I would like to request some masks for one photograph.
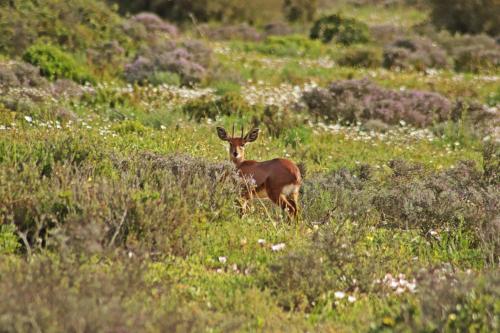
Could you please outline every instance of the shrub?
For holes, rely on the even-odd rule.
[[[90,48],[87,52],[87,58],[91,64],[93,68],[94,68],[101,73],[106,73],[114,76],[121,73],[123,69],[124,65],[126,61],[126,51],[120,44],[117,40],[112,40],[96,45],[94,48]]]
[[[180,86],[182,81],[181,80],[180,76],[178,74],[166,71],[162,71],[158,72],[154,71],[148,78],[148,82],[154,85],[161,85],[166,84],[164,85]]]
[[[437,33],[433,32],[431,37],[438,43],[442,45],[453,58],[455,63],[455,69],[459,71],[480,72],[487,71],[493,71],[500,66],[500,47],[494,39],[484,34],[478,35],[452,35],[446,32]]]
[[[51,80],[55,80],[61,78],[66,78],[80,83],[89,82],[94,82],[94,78],[90,74],[87,69],[77,63],[73,56],[65,52],[56,46],[47,44],[34,44],[28,48],[22,58],[27,62],[40,68],[40,73]]]
[[[333,303],[334,293],[340,291],[357,292],[370,290],[376,275],[376,267],[383,270],[384,264],[384,255],[370,253],[361,249],[362,238],[366,236],[366,228],[360,225],[332,220],[327,222],[313,235],[309,244],[303,250],[296,250],[284,255],[269,265],[271,274],[264,283],[274,294],[279,305],[286,310],[311,312],[316,306],[336,307]]]
[[[295,22],[299,21],[304,22],[309,22],[313,20],[317,9],[317,0],[283,0],[283,7],[284,15],[287,20],[291,22]]]
[[[422,165],[408,164],[401,161],[394,161],[389,164],[393,172],[386,190],[378,192],[372,201],[387,223],[393,223],[402,228],[419,228],[425,233],[431,229],[443,230],[445,228],[452,230],[463,228],[477,235],[494,219],[499,202],[495,195],[496,190],[486,183],[482,173],[478,172],[472,162],[461,163],[454,168],[434,174],[425,174]]]
[[[163,21],[160,17],[153,13],[145,12],[141,12],[131,17],[132,21],[142,24],[146,29],[147,33],[154,33],[158,32],[167,34],[173,37],[178,37],[178,30],[176,26]]]
[[[500,24],[498,18],[500,14],[500,3],[495,0],[479,0],[475,1],[463,0],[430,0],[431,11],[431,21],[439,28],[444,28],[452,32],[477,34],[482,33],[486,33],[495,36],[500,34]]]
[[[369,172],[367,166],[362,166],[356,170],[350,171],[344,168],[323,174],[319,174],[305,179],[302,190],[303,194],[301,199],[303,209],[302,216],[311,223],[320,225],[326,223],[331,219],[338,221],[362,221],[371,217],[370,205],[371,195],[366,182],[369,178]]]
[[[185,49],[180,48],[172,51],[159,54],[156,59],[152,60],[141,56],[137,57],[132,63],[126,65],[124,74],[127,81],[132,83],[135,82],[144,83],[147,81],[157,82],[157,72],[169,72],[178,75],[182,84],[187,86],[191,86],[203,80],[206,74],[206,69],[196,62],[190,60],[191,56]]]
[[[28,252],[37,250],[43,247],[55,250],[85,253],[96,253],[116,249],[126,249],[135,253],[186,255],[196,246],[195,236],[197,223],[234,214],[233,203],[238,192],[238,185],[224,186],[236,180],[232,176],[232,167],[227,164],[211,164],[185,156],[163,157],[148,153],[133,155],[127,158],[106,158],[109,154],[95,148],[94,140],[73,138],[39,145],[30,149],[31,154],[23,155],[20,146],[18,160],[24,167],[0,168],[0,178],[3,184],[18,184],[14,190],[9,186],[3,186],[0,190],[3,199],[0,205],[0,219],[2,223],[13,224],[23,238],[23,249]],[[129,123],[116,129],[123,133],[144,131],[144,127],[133,123]],[[110,172],[117,177],[106,177]]]
[[[40,69],[25,62],[10,61],[8,62],[0,62],[0,85],[7,88],[18,87],[42,87],[48,85],[48,83],[44,78],[40,76]]]
[[[178,75],[182,85],[191,86],[202,81],[207,75],[207,68],[210,64],[211,60],[211,50],[201,42],[194,40],[183,41],[178,43],[168,40],[162,40],[166,43],[158,43],[157,39],[153,38],[152,43],[141,50],[134,61],[125,66],[124,76],[127,81],[131,83],[137,82],[142,83],[149,81],[158,81],[155,78],[158,72],[170,72]]]
[[[16,253],[19,247],[19,240],[16,234],[16,230],[14,226],[10,225],[6,225],[0,224],[0,255],[12,254]]]
[[[392,43],[406,35],[408,33],[404,29],[398,26],[390,24],[380,24],[378,25],[370,25],[370,35],[372,36],[372,40],[379,45],[385,46]]]
[[[252,121],[254,127],[259,127],[262,123],[266,127],[268,132],[271,136],[278,137],[282,136],[286,132],[294,128],[295,128],[301,124],[301,120],[299,116],[295,114],[293,114],[291,110],[285,107],[281,107],[276,105],[269,105],[264,108],[264,113],[253,116]]]
[[[256,112],[256,108],[250,105],[239,93],[231,92],[223,95],[214,100],[211,96],[205,96],[189,101],[181,108],[190,118],[199,121],[206,118],[213,119],[215,120],[218,116],[243,115],[250,116]]]
[[[409,69],[424,70],[430,68],[450,68],[450,63],[447,57],[446,51],[438,47],[435,43],[428,39],[423,37],[417,37],[410,39],[400,39],[395,42],[384,50],[384,59],[383,63],[384,67],[391,69]]]
[[[441,122],[450,119],[453,106],[450,101],[438,94],[418,91],[399,91],[384,89],[366,80],[346,80],[332,83],[327,90],[319,88],[303,93],[303,99],[311,113],[317,117],[325,118],[330,121],[341,121],[353,124],[359,121],[366,121],[372,119],[378,119],[388,124],[398,124],[401,120],[415,126],[421,127],[431,125],[434,121]]]
[[[264,42],[244,45],[244,48],[248,51],[256,51],[263,54],[278,56],[288,56],[292,57],[301,56],[299,57],[305,56],[316,57],[324,53],[324,49],[319,41],[312,41],[300,35],[290,35],[288,36],[270,36],[265,39]]]
[[[205,313],[196,306],[184,306],[178,296],[174,296],[175,290],[169,278],[163,276],[160,282],[151,281],[147,274],[151,272],[151,265],[143,258],[124,258],[120,260],[106,260],[107,264],[92,262],[71,261],[54,255],[49,257],[34,258],[28,262],[21,260],[1,262],[0,291],[1,302],[0,311],[5,315],[0,318],[0,325],[4,330],[12,332],[27,332],[37,330],[46,332],[121,331],[175,331],[190,332],[203,331],[208,325],[223,326],[222,316]],[[26,319],[28,312],[30,319]]]
[[[460,71],[473,72],[483,72],[481,71],[493,72],[497,70],[500,66],[500,48],[490,49],[488,50],[472,46],[456,50],[455,61],[455,65],[456,69]]]
[[[382,66],[382,54],[381,50],[375,48],[367,47],[357,47],[355,48],[350,48],[343,53],[341,57],[337,60],[338,64],[342,66],[360,67],[369,68],[376,68]]]
[[[358,43],[366,43],[370,39],[368,27],[367,25],[355,19],[343,17],[339,14],[334,14],[319,19],[315,22],[310,32],[310,37],[313,39],[320,39],[323,43],[328,43],[333,40],[334,41],[346,45]]]
[[[124,34],[120,26],[122,20],[117,13],[110,8],[104,1],[98,0],[46,0],[42,2],[34,0],[0,2],[0,30],[3,32],[0,37],[0,53],[18,56],[23,54],[29,46],[41,38],[55,45],[61,45],[67,50],[83,52],[112,40],[116,40],[124,47],[130,45],[131,41],[128,35]]]

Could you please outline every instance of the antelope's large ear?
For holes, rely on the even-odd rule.
[[[256,140],[258,138],[259,130],[258,128],[254,128],[248,132],[243,139],[244,139],[245,143],[252,142]]]
[[[220,127],[217,127],[217,133],[219,138],[224,141],[228,141],[228,137],[226,132],[224,128]]]

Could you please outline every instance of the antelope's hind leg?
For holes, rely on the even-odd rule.
[[[297,216],[299,212],[298,202],[299,196],[299,188],[297,187],[290,195],[288,198],[289,203],[293,206],[294,210],[294,217],[298,217]]]

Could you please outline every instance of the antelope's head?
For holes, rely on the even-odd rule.
[[[258,128],[254,128],[247,133],[247,134],[243,136],[243,127],[241,133],[241,137],[234,137],[234,125],[233,128],[233,132],[230,138],[223,127],[217,127],[217,132],[218,136],[221,140],[229,142],[229,153],[231,161],[237,165],[244,161],[244,154],[245,146],[247,143],[255,141],[258,137],[259,130]]]

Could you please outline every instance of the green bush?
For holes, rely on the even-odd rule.
[[[87,69],[78,63],[72,55],[62,50],[58,47],[53,45],[40,43],[30,46],[23,55],[23,60],[40,68],[40,73],[44,76],[52,80],[64,78],[72,80],[81,83],[90,82],[94,82],[94,79]]]
[[[13,254],[17,251],[20,246],[18,237],[16,234],[16,230],[15,226],[7,224],[0,224],[0,255]]]
[[[256,112],[257,108],[250,105],[238,92],[229,92],[215,99],[208,96],[204,96],[190,101],[183,106],[182,109],[190,118],[199,121],[206,118],[215,119],[220,116],[224,116],[237,115],[241,116],[243,115],[250,116]]]
[[[473,34],[486,33],[495,36],[500,34],[500,3],[496,0],[430,0],[431,12],[431,21],[439,28],[444,28],[452,32],[467,33]]]
[[[180,86],[181,84],[181,80],[180,76],[176,73],[174,73],[166,71],[156,71],[151,75],[149,76],[148,81],[150,83],[157,86],[157,85],[161,85],[166,84],[164,85]]]
[[[301,56],[299,57],[308,56],[318,56],[324,53],[324,47],[318,41],[312,41],[301,35],[292,35],[288,36],[268,36],[265,41],[261,43],[245,44],[247,45],[246,50],[254,50],[263,54],[267,54],[277,56]]]
[[[289,130],[297,127],[301,125],[302,120],[299,114],[294,114],[290,109],[286,107],[282,107],[275,105],[267,105],[261,114],[257,114],[253,116],[252,122],[255,127],[259,127],[261,124],[265,126],[267,130],[270,135],[277,138],[280,137]]]
[[[350,48],[343,53],[337,61],[339,65],[344,66],[356,67],[373,68],[381,67],[383,59],[381,50],[371,47],[353,47],[355,48]]]
[[[367,43],[370,39],[369,29],[366,24],[353,18],[345,17],[339,14],[334,14],[332,15],[326,16],[319,19],[315,22],[310,32],[310,37],[313,39],[319,39],[325,43],[333,41],[346,45],[358,43]]]

